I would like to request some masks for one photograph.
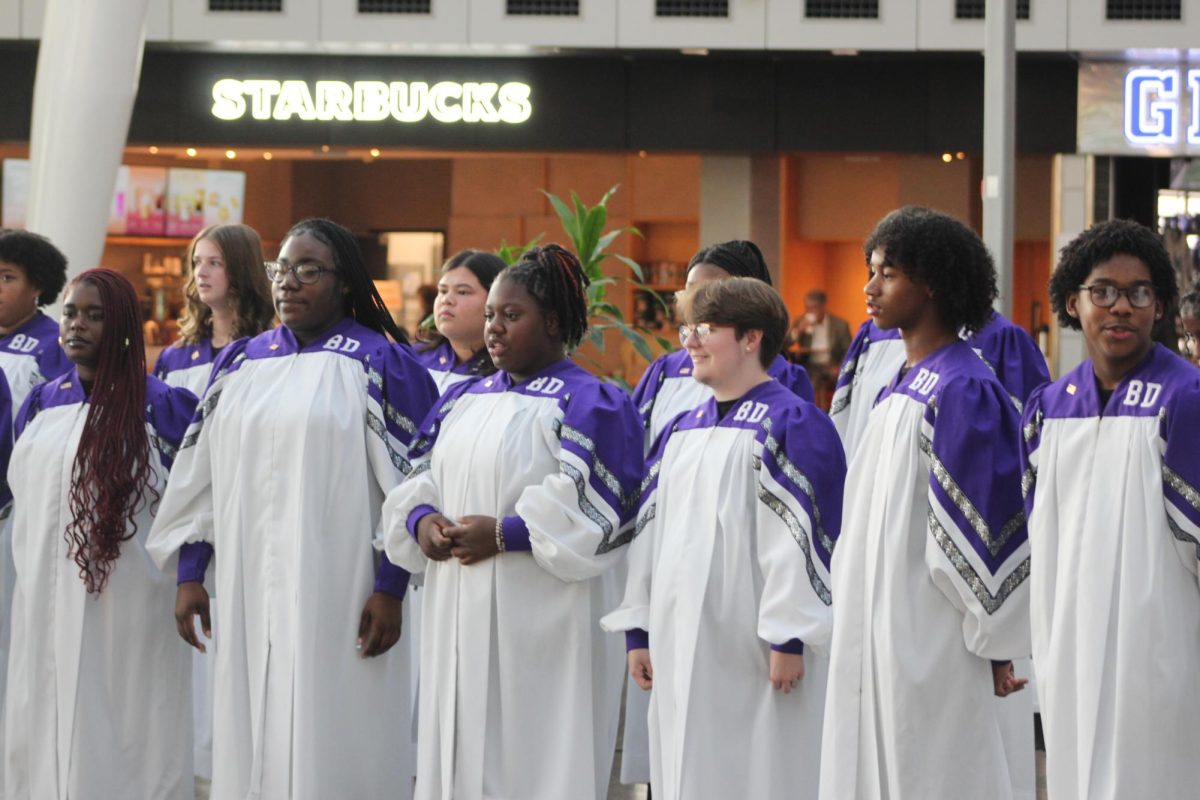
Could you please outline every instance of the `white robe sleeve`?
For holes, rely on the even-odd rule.
[[[963,378],[944,386],[926,410],[921,445],[930,460],[928,531],[924,556],[933,581],[963,617],[962,633],[966,649],[983,658],[1002,660],[1027,656],[1031,653],[1029,607],[1029,545],[1021,490],[1020,419],[1000,381]]]
[[[830,587],[830,564],[833,548],[840,529],[842,498],[846,472],[845,454],[832,421],[812,405],[787,408],[781,415],[763,421],[761,460],[755,485],[757,500],[752,532],[764,583],[759,603],[758,636],[778,650],[797,651],[799,643],[827,650],[832,636],[832,597]]]
[[[628,395],[616,387],[597,382],[577,387],[567,401],[558,430],[559,471],[549,475],[539,484],[525,488],[516,504],[516,514],[527,528],[531,550],[538,565],[563,581],[589,580],[615,565],[620,556],[620,548],[633,537],[633,513],[643,460],[643,426]]]
[[[381,524],[383,548],[388,560],[414,574],[422,574],[427,567],[428,559],[420,549],[409,525],[410,519],[414,522],[426,513],[440,511],[440,491],[431,468],[432,452],[441,425],[472,381],[465,381],[450,387],[426,416],[408,450],[410,468],[403,480],[389,491],[384,504]]]
[[[213,377],[198,406],[176,454],[168,483],[146,542],[146,550],[160,569],[169,567],[173,557],[183,545],[201,542],[214,544],[212,477],[212,459],[209,438],[206,432],[206,422],[216,410],[229,377],[243,361],[246,339],[226,346],[214,367]]]
[[[414,472],[413,447],[418,436],[418,428],[437,401],[437,390],[427,371],[410,353],[407,346],[389,343],[371,356],[366,362],[368,389],[366,414],[368,459],[372,474],[380,490],[387,496],[408,476]],[[377,551],[386,551],[387,515],[381,515],[380,524],[375,532],[374,546]],[[387,560],[398,566],[403,566],[388,555]]]
[[[645,474],[639,487],[639,505],[635,518],[633,536],[627,552],[624,594],[620,606],[599,620],[602,629],[608,632],[649,631],[652,578],[661,542],[661,517],[657,516],[658,481],[662,460],[675,425],[673,421],[662,432],[652,447],[646,461]]]

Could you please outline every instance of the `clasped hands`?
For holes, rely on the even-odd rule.
[[[417,539],[419,547],[428,558],[435,561],[445,561],[452,557],[465,566],[483,561],[494,556],[499,552],[496,540],[496,517],[471,515],[465,516],[457,523],[434,511],[422,517],[417,524]]]

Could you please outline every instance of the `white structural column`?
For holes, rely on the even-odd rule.
[[[781,180],[780,159],[776,156],[739,156],[703,156],[701,160],[701,184],[699,237],[701,247],[733,239],[749,239],[759,246],[771,271],[773,282],[779,287],[781,255],[781,209],[780,194]]]
[[[1055,155],[1053,171],[1052,208],[1052,239],[1051,270],[1056,266],[1060,249],[1094,223],[1095,214],[1093,200],[1095,193],[1094,157],[1085,155],[1060,155]],[[1085,343],[1079,331],[1062,327],[1055,322],[1052,326],[1052,357],[1050,366],[1053,377],[1057,378],[1074,368],[1086,357]]]
[[[1013,276],[1014,195],[1015,191],[1014,165],[1015,157],[1015,12],[1016,0],[986,0],[984,87],[984,138],[983,239],[995,258],[1000,294],[996,308],[1008,317],[1012,312]]]
[[[31,139],[31,178],[27,221],[29,229],[49,237],[67,256],[71,276],[100,264],[110,203],[125,144],[140,73],[148,0],[47,0],[35,82]]]

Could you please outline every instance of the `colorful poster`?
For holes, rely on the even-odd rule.
[[[130,167],[128,174],[128,193],[126,203],[126,233],[132,235],[162,236],[165,232],[165,201],[167,181],[167,169],[159,167]]]
[[[200,232],[205,225],[204,209],[207,190],[207,171],[187,168],[170,168],[168,177],[169,198],[166,225],[167,236],[191,237]]]
[[[129,166],[120,165],[111,202],[106,230],[108,234],[120,235],[127,233],[127,217],[129,205]]]
[[[25,159],[4,159],[2,163],[2,188],[0,192],[0,224],[5,228],[15,228],[24,229],[26,225],[28,193],[30,177],[30,162]]]
[[[204,226],[217,224],[234,223],[241,223],[243,219],[243,205],[246,176],[244,172],[232,171],[211,170],[206,172],[206,196],[204,206]]]

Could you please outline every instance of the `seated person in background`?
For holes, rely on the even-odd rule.
[[[815,289],[808,292],[805,298],[805,313],[794,320],[788,332],[787,347],[790,357],[807,370],[819,403],[824,409],[829,407],[829,399],[835,386],[840,365],[850,347],[852,337],[848,322],[827,312],[827,292]]]

